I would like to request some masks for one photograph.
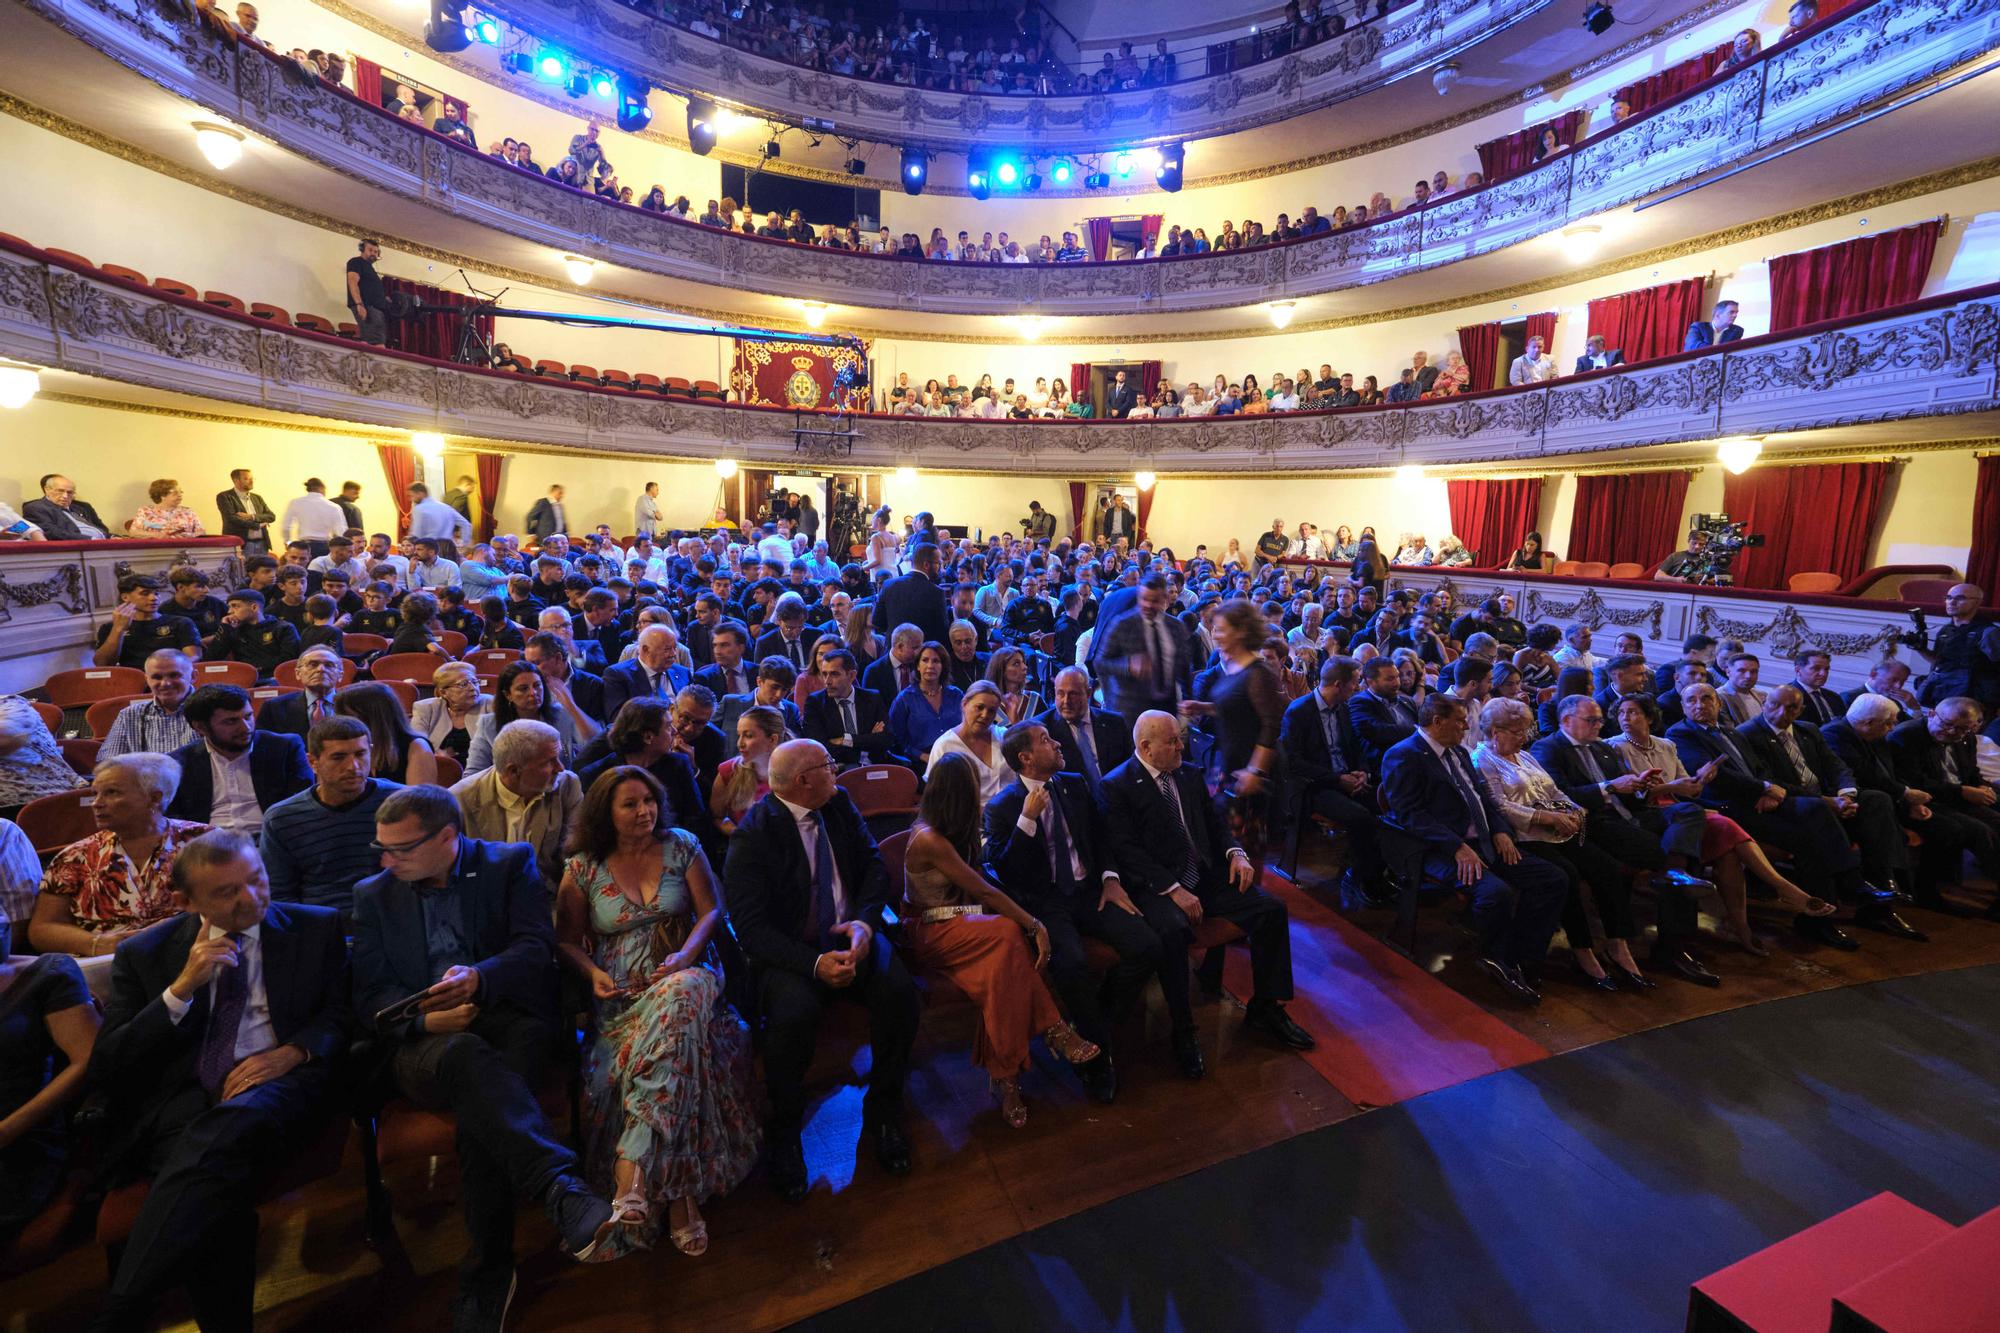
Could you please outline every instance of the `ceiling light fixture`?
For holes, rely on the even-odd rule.
[[[825,321],[829,307],[825,302],[813,300],[801,301],[804,322],[813,329],[821,328]]]
[[[1762,453],[1763,443],[1760,437],[1729,437],[1717,441],[1717,459],[1728,472],[1734,475],[1741,475],[1755,465]]]
[[[563,256],[563,262],[567,276],[574,285],[588,285],[592,279],[596,262],[590,258],[571,254]]]
[[[0,408],[11,410],[22,408],[39,393],[40,384],[38,371],[31,367],[10,365],[0,367]]]
[[[242,157],[245,138],[244,134],[230,126],[210,121],[196,121],[193,125],[197,146],[209,163],[218,170],[226,170],[234,166]]]
[[[1044,321],[1042,317],[1037,315],[1023,315],[1018,318],[1017,323],[1020,332],[1026,340],[1033,341],[1039,338],[1043,330]]]
[[[732,478],[737,474],[738,466],[735,460],[728,458],[717,458],[714,465],[718,476],[725,481]]]
[[[909,466],[904,466],[896,469],[895,478],[898,484],[902,486],[914,485],[918,478],[918,473],[916,468]]]
[[[442,460],[446,447],[445,436],[436,432],[416,432],[411,435],[411,448],[429,464],[434,460]]]
[[[1572,259],[1581,262],[1594,257],[1601,248],[1604,239],[1601,225],[1594,223],[1578,223],[1565,228],[1562,233],[1564,248]]]
[[[1267,314],[1274,328],[1280,330],[1287,328],[1292,322],[1296,312],[1296,303],[1293,299],[1269,302],[1266,307]]]
[[[1134,480],[1137,488],[1140,492],[1152,491],[1157,481],[1156,474],[1151,471],[1140,471],[1135,474]]]
[[[1412,464],[1406,464],[1398,467],[1394,470],[1394,477],[1396,484],[1400,487],[1411,487],[1421,484],[1424,479],[1424,473],[1421,466]]]

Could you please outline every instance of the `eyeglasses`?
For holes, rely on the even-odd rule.
[[[372,840],[368,845],[370,850],[380,855],[399,857],[407,855],[419,847],[436,837],[441,830],[435,830],[407,843],[391,845]]]

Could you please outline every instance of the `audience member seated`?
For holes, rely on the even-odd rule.
[[[491,709],[493,698],[481,690],[479,680],[472,666],[463,662],[445,662],[438,667],[432,676],[433,696],[417,701],[412,713],[412,730],[430,744],[435,754],[448,754],[463,767],[469,757],[472,731],[479,717]]]
[[[1360,667],[1363,688],[1353,694],[1348,703],[1350,720],[1360,748],[1358,759],[1361,766],[1379,782],[1387,753],[1418,730],[1418,709],[1403,695],[1401,675],[1395,661],[1377,656]]]
[[[99,747],[99,759],[135,752],[171,753],[195,739],[183,710],[192,690],[194,666],[192,659],[174,648],[156,650],[146,660],[144,669],[149,694],[121,709]]]
[[[205,685],[194,692],[182,710],[197,739],[174,751],[172,757],[181,769],[177,789],[166,812],[171,819],[227,829],[253,839],[259,835],[267,809],[313,784],[304,744],[294,735],[256,730],[250,696],[236,685]]]
[[[151,1184],[121,1248],[97,1326],[138,1330],[153,1323],[161,1294],[183,1286],[202,1327],[251,1327],[258,1227],[255,1209],[258,1188],[344,1111],[341,1074],[350,1035],[350,987],[345,943],[337,913],[313,906],[273,903],[256,847],[249,838],[218,828],[182,845],[172,876],[174,914],[117,949],[104,1024],[89,1062],[89,1083],[111,1100],[113,1131],[105,1150],[104,1175],[115,1184],[143,1175]]]
[[[1895,726],[1887,739],[1896,759],[1898,778],[1930,795],[1933,823],[1950,828],[1953,836],[1967,848],[1988,878],[2000,867],[2000,804],[1994,784],[1984,779],[1978,768],[1976,743],[1983,716],[1977,702],[1962,696],[1941,699],[1928,715]],[[1996,897],[1987,914],[2000,920],[2000,895]]]
[[[717,831],[724,836],[733,836],[741,819],[770,792],[769,776],[770,760],[779,744],[794,737],[789,731],[783,714],[776,708],[757,703],[738,714],[734,726],[737,755],[722,762],[715,778],[709,808]]]
[[[1374,781],[1361,759],[1363,747],[1350,714],[1350,704],[1361,682],[1361,666],[1351,658],[1334,655],[1319,668],[1316,688],[1287,705],[1279,733],[1287,781],[1296,783],[1306,810],[1340,829],[1349,837],[1350,861],[1342,880],[1343,891],[1370,898],[1384,891],[1383,866],[1376,830],[1379,821],[1374,794]]]
[[[910,1148],[903,1121],[903,1086],[920,1015],[917,991],[890,941],[879,932],[890,889],[880,856],[856,808],[834,782],[834,761],[817,742],[796,739],[779,747],[771,762],[771,792],[746,815],[730,845],[725,871],[725,899],[736,936],[753,966],[753,981],[766,1026],[764,1056],[769,1106],[767,1165],[775,1189],[790,1202],[804,1199],[809,1186],[800,1136],[806,1112],[805,1079],[825,1006],[842,998],[865,1005],[871,1013],[870,1067],[862,1111],[862,1133],[886,1171],[900,1176],[910,1169]]]
[[[369,729],[372,775],[400,785],[434,784],[437,774],[436,758],[428,740],[413,731],[396,695],[380,682],[362,681],[340,690],[335,699],[336,715],[359,719]]]
[[[843,768],[864,763],[890,762],[908,765],[908,761],[895,750],[889,726],[889,704],[879,692],[858,686],[855,654],[844,647],[819,652],[821,689],[809,695],[802,710],[805,736],[820,742]]]
[[[17,695],[0,694],[0,815],[10,816],[30,800],[71,790],[84,783],[64,757],[61,746],[33,705]]]
[[[1933,817],[1931,792],[1906,784],[1897,773],[1896,754],[1885,741],[1897,721],[1896,705],[1881,696],[1860,694],[1841,716],[1819,728],[1823,739],[1863,793],[1878,793],[1889,802],[1901,827],[1918,832],[1922,842],[1907,890],[1915,903],[1936,910],[1950,911],[1939,889],[1940,883],[1958,881],[1966,851],[1965,830],[1955,821]],[[2000,859],[1989,856],[1980,866],[1987,875],[2000,868]]]
[[[925,641],[914,659],[916,682],[899,693],[890,705],[889,727],[894,747],[903,754],[928,757],[940,737],[961,724],[964,697],[960,690],[948,683],[949,651],[937,641]]]
[[[669,701],[692,680],[689,671],[679,663],[677,656],[678,642],[673,630],[666,626],[648,626],[638,632],[635,657],[609,667],[602,672],[604,714],[613,719],[626,700],[643,696]]]
[[[555,729],[533,719],[519,719],[501,728],[492,745],[493,765],[460,781],[449,790],[459,803],[465,837],[496,843],[527,843],[534,849],[535,863],[553,897],[561,881],[563,856],[585,797],[577,775],[561,766],[559,736]]]
[[[477,717],[465,770],[467,776],[479,772],[492,765],[492,743],[497,731],[511,721],[524,717],[541,721],[555,728],[561,738],[563,767],[576,767],[579,744],[570,713],[549,702],[542,677],[535,664],[518,660],[503,667],[497,680],[491,709]]]
[[[267,809],[259,846],[274,899],[336,909],[346,924],[352,918],[352,886],[379,868],[379,857],[372,847],[376,810],[398,785],[373,776],[369,727],[357,718],[339,715],[314,724],[305,741],[315,781],[311,787]]]
[[[747,693],[722,699],[716,722],[726,733],[733,732],[736,719],[752,706],[777,709],[784,719],[787,730],[796,736],[804,732],[803,719],[792,697],[797,681],[797,672],[785,657],[773,656],[758,662],[754,687]]]
[[[552,633],[540,632],[528,638],[523,660],[539,673],[545,694],[551,705],[559,710],[579,742],[591,741],[602,731],[605,693],[602,678],[574,667],[568,642]]]
[[[49,541],[105,540],[116,535],[116,530],[102,520],[90,504],[77,498],[75,482],[60,474],[47,474],[40,479],[41,498],[30,500],[21,507],[21,519],[40,529]]]
[[[76,961],[58,952],[32,959],[7,957],[4,924],[0,924],[0,1072],[0,1177],[8,1186],[0,1196],[0,1247],[7,1247],[58,1191],[70,1161],[68,1111],[84,1096],[86,1068],[101,1027],[98,1014]]]
[[[118,579],[119,604],[113,608],[111,618],[98,628],[93,661],[98,666],[119,665],[141,670],[151,653],[162,648],[178,649],[193,659],[201,655],[200,635],[192,622],[179,616],[159,614],[161,580],[151,575],[127,574]]]
[[[207,535],[199,518],[193,510],[182,503],[183,493],[178,483],[169,478],[152,481],[148,489],[150,503],[139,507],[135,516],[126,523],[125,532],[135,538],[149,540],[174,540],[203,537]]]
[[[135,752],[99,762],[93,774],[91,815],[97,831],[57,851],[45,872],[30,921],[27,940],[36,951],[89,957],[111,954],[123,940],[176,913],[170,881],[175,858],[186,841],[207,830],[205,825],[169,819],[165,813],[181,778],[181,766],[169,755]]]

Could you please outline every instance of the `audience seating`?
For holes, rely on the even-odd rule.
[[[1906,601],[1927,604],[1940,604],[1951,587],[1956,586],[1956,580],[1939,578],[1908,579],[1901,585],[1900,598]]]
[[[63,718],[63,710],[54,704],[42,701],[32,701],[33,708],[44,724],[54,734],[59,735],[62,728]]]
[[[871,764],[848,769],[837,776],[836,783],[849,794],[859,812],[873,829],[877,820],[897,819],[914,820],[918,806],[918,779],[913,771],[897,765]]]
[[[463,767],[459,760],[447,753],[439,752],[434,755],[437,768],[437,785],[449,787],[461,780],[464,775]]]
[[[668,396],[691,399],[693,395],[692,383],[683,377],[665,377],[662,383],[662,391]]]
[[[472,665],[478,674],[497,674],[505,666],[522,658],[523,650],[500,648],[473,648],[463,653],[460,660]]]
[[[439,633],[439,642],[451,657],[460,659],[470,645],[470,641],[467,636],[457,631],[444,630]]]
[[[569,375],[573,382],[597,384],[601,382],[600,374],[595,368],[577,364],[572,364],[569,369]]]
[[[716,382],[704,380],[697,380],[692,385],[694,398],[701,399],[705,398],[718,402],[725,401],[725,395],[720,385]]]
[[[198,290],[189,284],[172,278],[155,278],[152,285],[156,290],[192,300],[199,299]]]
[[[389,645],[388,639],[383,636],[358,632],[352,632],[343,635],[343,654],[351,659],[368,657],[385,652]]]
[[[1644,577],[1645,570],[1643,566],[1635,562],[1620,562],[1610,565],[1608,572],[1608,577],[1614,579],[1639,579]]]
[[[95,270],[97,265],[82,255],[64,249],[47,247],[44,252],[51,256],[82,268]]]
[[[358,336],[358,326],[351,322],[342,321],[336,327],[339,336],[352,339]]]
[[[89,787],[35,799],[25,804],[18,813],[15,822],[34,848],[45,860],[57,850],[95,831],[95,822],[90,810],[96,799]]]
[[[607,387],[625,390],[633,390],[634,384],[632,376],[623,370],[606,368],[602,373],[602,383]]]
[[[91,737],[99,739],[106,737],[118,714],[131,702],[148,696],[144,694],[122,695],[100,700],[90,705],[84,712],[84,728]]]
[[[346,1146],[353,1131],[349,1120],[338,1114],[330,1114],[315,1139],[287,1157],[259,1192],[260,1202],[267,1203],[310,1183],[336,1174],[344,1162]],[[112,1252],[115,1269],[115,1253],[129,1237],[140,1210],[150,1192],[150,1181],[140,1180],[106,1193],[97,1216],[95,1235],[97,1243]]]
[[[372,660],[369,667],[371,677],[378,682],[402,681],[428,686],[443,660],[431,653],[413,653],[386,654]]]
[[[279,686],[291,689],[302,688],[298,676],[298,662],[294,660],[279,664],[274,672],[274,681]],[[358,673],[356,665],[352,660],[342,658],[342,677],[337,683],[336,688],[352,683]]]
[[[391,679],[377,682],[386,686],[398,699],[403,712],[407,715],[412,712],[419,697],[418,687],[410,681],[399,679]]]
[[[132,697],[147,692],[143,671],[121,666],[93,667],[61,671],[49,677],[43,687],[49,701],[64,710],[84,707],[99,700],[115,697]]]
[[[293,324],[298,328],[331,336],[336,333],[335,325],[323,316],[303,312],[293,315]]]
[[[568,366],[561,362],[547,359],[537,360],[534,367],[537,374],[559,378],[568,378]]]
[[[1581,568],[1580,562],[1572,561],[1557,561],[1553,568],[1552,573],[1559,576],[1574,576],[1578,574]]]
[[[258,684],[258,675],[255,667],[247,663],[226,660],[196,662],[194,670],[196,687],[208,684],[229,684],[248,689]]]
[[[100,270],[107,276],[124,280],[142,287],[150,285],[146,276],[135,270],[123,266],[107,264]]]
[[[649,390],[655,392],[663,392],[663,382],[659,376],[645,372],[638,372],[633,377],[633,387],[637,390]]]
[[[52,1261],[85,1242],[90,1237],[95,1189],[90,1171],[78,1169],[67,1173],[48,1204],[15,1235],[11,1243],[0,1247],[0,1279],[28,1272]]]
[[[1814,594],[1824,594],[1836,592],[1840,588],[1842,581],[1841,577],[1833,572],[1797,572],[1787,579],[1787,591]]]
[[[1589,578],[1605,578],[1609,576],[1609,565],[1603,562],[1578,562],[1574,573],[1576,577]]]
[[[204,303],[220,307],[237,314],[249,314],[248,307],[242,299],[228,293],[216,291],[205,291],[202,296]]]
[[[59,742],[65,759],[78,775],[87,778],[93,773],[102,741],[90,738],[65,738]]]
[[[254,709],[260,712],[271,700],[302,692],[298,689],[275,686],[261,686],[250,690],[249,693]]]
[[[291,326],[293,322],[288,312],[280,308],[261,302],[252,302],[249,313],[253,316],[283,326]]]

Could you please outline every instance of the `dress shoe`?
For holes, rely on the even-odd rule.
[[[1868,906],[1859,910],[1854,918],[1855,924],[1916,942],[1928,942],[1929,936],[1909,923],[1891,908],[1886,906]]]
[[[1623,989],[1609,968],[1603,975],[1593,976],[1580,966],[1573,964],[1575,974],[1574,979],[1584,987],[1606,993],[1616,993]],[[1526,979],[1524,969],[1522,978]]]
[[[1858,950],[1859,944],[1852,937],[1835,925],[1828,918],[1799,915],[1794,918],[1794,929],[1804,939],[1848,951]]]
[[[802,1201],[809,1192],[809,1179],[799,1136],[773,1137],[766,1147],[766,1171],[774,1189],[785,1202],[794,1203]]]
[[[1310,1050],[1316,1046],[1316,1039],[1289,1017],[1282,1004],[1275,1001],[1252,1000],[1246,1011],[1245,1026],[1258,1028],[1285,1044],[1297,1050]]]
[[[1856,889],[1856,896],[1863,905],[1875,904],[1892,905],[1905,900],[1905,896],[1892,887],[1885,888],[1864,880]]]
[[[1666,888],[1690,894],[1705,894],[1717,890],[1714,882],[1678,869],[1671,869],[1656,874],[1653,881],[1656,888]]]
[[[463,1275],[453,1305],[452,1333],[501,1333],[517,1289],[517,1270],[511,1265],[497,1269],[476,1271]]]
[[[1648,991],[1656,989],[1658,983],[1640,973],[1615,962],[1608,962],[1606,966],[1607,974],[1615,976],[1620,982],[1636,991]]]
[[[1491,980],[1513,999],[1526,1004],[1539,1004],[1542,998],[1539,992],[1529,985],[1517,967],[1506,965],[1492,958],[1482,957],[1475,964],[1476,969]]]
[[[1175,1058],[1184,1077],[1190,1081],[1203,1079],[1205,1072],[1205,1062],[1194,1031],[1175,1032],[1171,1039]]]
[[[557,1179],[548,1192],[546,1203],[548,1214],[558,1233],[562,1249],[578,1261],[589,1261],[611,1230],[613,1211],[610,1204],[591,1190],[581,1178],[565,1175]]]
[[[1087,1064],[1079,1067],[1078,1074],[1088,1095],[1098,1103],[1108,1105],[1114,1103],[1117,1092],[1117,1077],[1111,1054],[1106,1051]]]
[[[894,1120],[885,1118],[878,1121],[864,1125],[863,1137],[872,1140],[878,1161],[885,1171],[892,1175],[907,1175],[911,1168],[911,1156],[909,1142],[901,1124]]]
[[[1648,960],[1651,964],[1694,984],[1712,988],[1720,986],[1722,980],[1686,950],[1678,948],[1654,949]]]

